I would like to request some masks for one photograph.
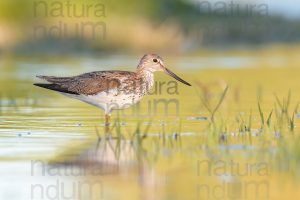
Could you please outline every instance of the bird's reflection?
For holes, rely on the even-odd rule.
[[[85,150],[82,151],[76,155],[73,152],[72,158],[59,163],[62,166],[73,166],[82,169],[85,175],[84,179],[94,180],[98,178],[102,180],[104,178],[111,180],[110,177],[118,177],[118,179],[122,181],[122,177],[131,177],[131,174],[138,179],[134,179],[147,200],[148,197],[155,197],[151,195],[157,194],[157,189],[166,184],[166,175],[157,172],[157,168],[155,166],[156,158],[162,153],[158,150],[155,151],[157,155],[153,155],[153,151],[149,152],[151,149],[147,148],[150,141],[157,141],[157,146],[166,144],[165,139],[157,136],[153,137],[140,132],[139,130],[132,134],[132,137],[125,137],[121,134],[112,134],[111,130],[104,126],[104,130],[102,133],[96,129],[98,139]],[[171,139],[176,142],[178,137]],[[112,130],[116,132],[116,129]],[[71,156],[65,156],[69,158]]]

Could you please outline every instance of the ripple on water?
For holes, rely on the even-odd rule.
[[[192,120],[201,121],[205,121],[209,119],[206,117],[188,117],[187,120]]]

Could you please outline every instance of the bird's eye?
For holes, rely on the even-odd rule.
[[[153,59],[153,63],[154,61],[155,63],[159,61],[157,59]]]

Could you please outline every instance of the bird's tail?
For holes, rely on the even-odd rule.
[[[75,94],[78,95],[78,93],[70,91],[69,91],[65,88],[64,88],[57,84],[53,84],[39,83],[34,83],[33,85],[43,88],[59,92],[71,94]]]

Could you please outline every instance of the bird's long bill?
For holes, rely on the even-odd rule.
[[[166,73],[174,78],[179,81],[189,86],[190,86],[192,85],[179,77],[174,73],[168,69],[166,68],[164,68]]]

